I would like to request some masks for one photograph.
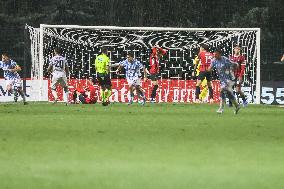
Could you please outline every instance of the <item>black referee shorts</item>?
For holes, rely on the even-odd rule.
[[[105,73],[98,73],[97,76],[97,80],[99,85],[102,86],[112,86],[111,82],[110,75]]]

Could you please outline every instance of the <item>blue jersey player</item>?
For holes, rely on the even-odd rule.
[[[124,68],[126,73],[125,72],[126,77],[129,87],[130,94],[128,103],[129,105],[133,103],[134,95],[134,90],[136,89],[137,94],[141,97],[142,97],[142,105],[144,105],[146,101],[146,99],[143,91],[140,85],[141,79],[141,74],[140,70],[143,69],[144,73],[144,77],[146,75],[146,71],[145,68],[141,62],[135,59],[133,53],[128,53],[127,58],[127,59],[122,61],[118,63],[119,67],[118,66],[117,72],[119,72],[122,67]]]
[[[233,91],[232,86],[233,88],[235,78],[234,77],[234,71],[237,67],[237,64],[231,61],[227,58],[221,55],[221,50],[218,49],[214,51],[214,59],[213,59],[209,68],[208,68],[210,72],[214,68],[215,68],[220,81],[221,88],[220,95],[221,99],[220,100],[220,106],[218,110],[217,109],[217,113],[223,113],[223,111],[225,104],[226,96],[229,98],[236,108],[234,113],[237,114],[240,108],[240,106],[237,102],[234,95],[233,96]]]
[[[9,93],[13,93],[14,95],[14,101],[17,102],[18,98],[18,94],[20,94],[23,99],[24,104],[25,106],[27,104],[26,100],[25,95],[22,89],[22,82],[20,76],[17,72],[21,70],[20,66],[18,66],[16,62],[11,59],[8,53],[2,53],[2,61],[0,61],[0,67],[4,72],[4,77],[6,81],[6,88]]]

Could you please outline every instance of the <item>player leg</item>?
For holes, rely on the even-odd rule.
[[[128,104],[129,105],[133,103],[134,97],[134,92],[135,86],[134,85],[134,81],[128,78],[127,79],[127,80],[129,88]]]
[[[212,79],[211,72],[206,72],[206,76],[208,89],[209,93],[209,102],[212,103],[214,102],[213,94],[212,81],[211,83]]]
[[[69,94],[67,81],[67,77],[60,77],[59,79],[58,77],[58,82],[63,89],[64,93],[63,98],[66,106],[67,104],[68,106],[68,96]]]
[[[78,95],[79,101],[83,104],[87,104],[85,97],[81,94]]]
[[[58,78],[54,76],[52,77],[51,90],[52,94],[54,98],[54,102],[52,103],[57,103],[58,99],[58,96],[56,91],[56,87],[58,80]]]
[[[156,92],[158,88],[158,85],[157,76],[158,75],[154,74],[150,76],[151,78],[151,80],[153,87],[150,98],[150,102],[153,102],[154,104],[156,97]]]
[[[202,88],[203,88],[201,94],[199,96],[199,100],[200,98],[202,102],[205,102],[208,92],[207,80],[205,79],[204,79],[201,84]]]
[[[244,107],[248,105],[248,103],[246,97],[241,89],[241,83],[238,83],[236,86],[236,90],[237,94],[239,94],[242,99],[243,105]]]
[[[105,91],[106,89],[105,80],[105,76],[103,74],[99,74],[98,72],[97,79],[98,83],[100,87],[100,97],[102,101],[102,105],[105,106],[107,105],[105,101],[106,101],[106,95]]]
[[[200,103],[199,97],[200,95],[200,86],[202,82],[202,81],[205,77],[204,72],[200,72],[200,73],[197,78],[196,88],[195,95],[195,99],[197,103]]]
[[[218,108],[217,113],[222,114],[224,109],[225,102],[226,98],[226,92],[223,87],[222,89],[221,87],[220,95],[220,99],[219,110]]]
[[[112,89],[111,88],[112,84],[111,83],[110,77],[108,74],[106,77],[106,82],[105,80],[106,84],[105,89],[106,87],[105,94],[106,101],[109,105],[110,101],[109,103],[109,98],[112,94]]]
[[[141,105],[144,105],[146,102],[146,98],[142,89],[140,85],[141,84],[140,79],[139,77],[135,84],[136,92],[137,90],[137,95],[141,97],[142,98],[142,102]]]
[[[227,90],[227,96],[232,103],[235,107],[235,109],[234,113],[237,114],[240,108],[240,106],[237,102],[233,93],[233,87],[235,83],[236,82],[231,81],[230,80],[227,84],[225,89]]]
[[[22,97],[24,105],[27,105],[26,98],[26,97],[23,90],[22,91],[22,87],[20,81],[16,82],[18,83],[15,83],[15,87],[17,88],[18,95],[19,93],[21,97]]]

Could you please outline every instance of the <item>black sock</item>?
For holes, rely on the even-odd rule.
[[[156,92],[158,88],[158,85],[154,85],[153,89],[152,90],[151,97],[152,99],[156,98]]]
[[[199,99],[200,91],[200,87],[198,86],[196,86],[196,90],[195,95],[196,93],[196,99]]]
[[[76,103],[77,95],[76,90],[73,94],[73,99],[74,103]]]
[[[246,100],[246,98],[244,94],[240,94],[241,97],[243,102],[247,101]]]
[[[209,91],[209,95],[210,99],[213,99],[213,88],[212,87],[208,87]]]

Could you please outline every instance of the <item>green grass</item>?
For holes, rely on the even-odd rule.
[[[143,107],[135,104],[130,107],[124,104],[114,104],[108,107],[103,107],[99,104],[93,105],[72,105],[67,107],[61,104],[33,103],[26,106],[19,104],[0,104],[0,189],[7,189],[127,189],[223,189],[284,189],[284,109],[277,106],[251,105],[245,109],[241,109],[239,115],[233,115],[233,108],[226,108],[223,115],[216,115],[217,105],[191,104],[147,104]]]

